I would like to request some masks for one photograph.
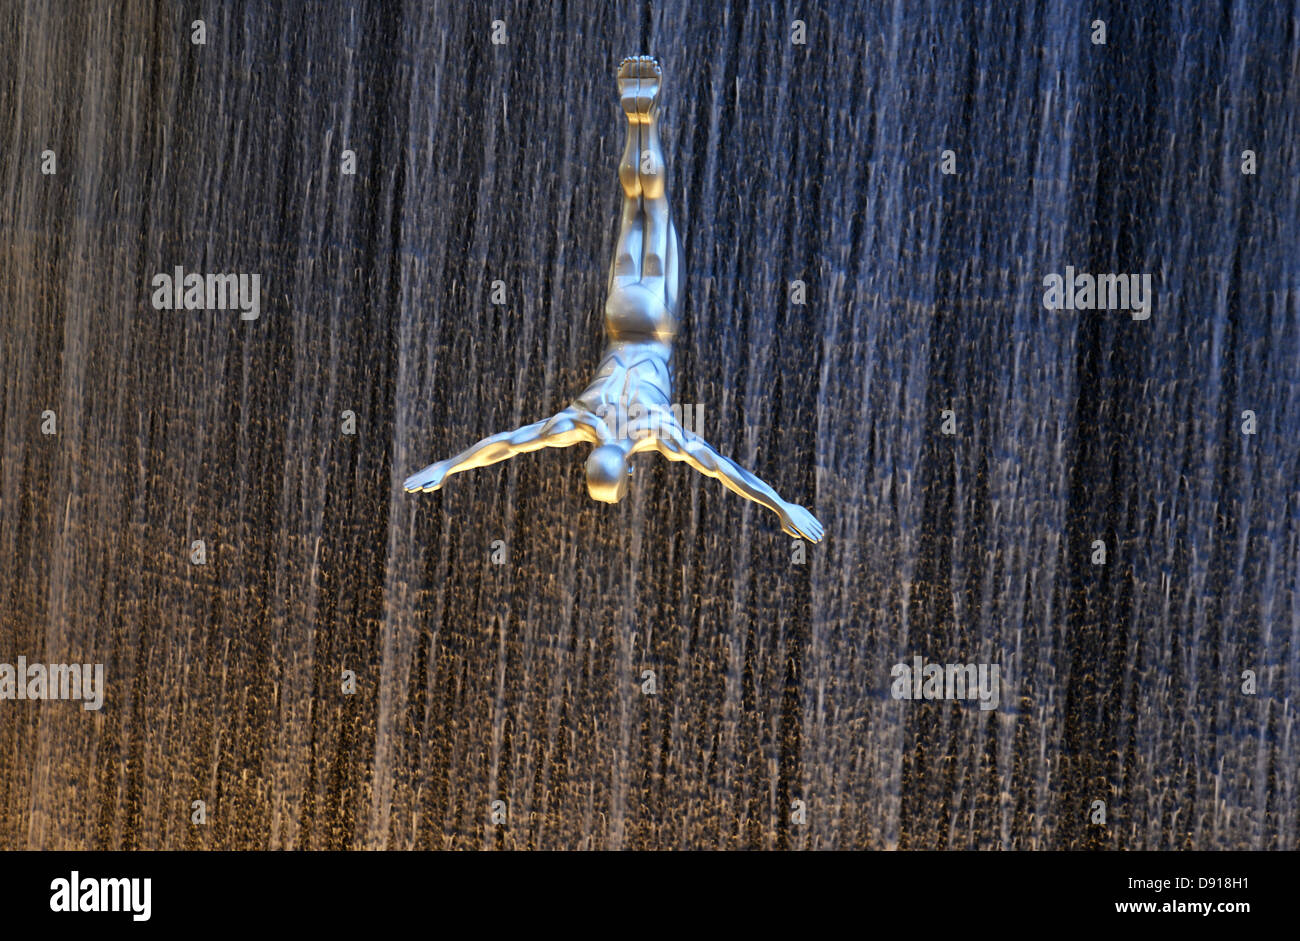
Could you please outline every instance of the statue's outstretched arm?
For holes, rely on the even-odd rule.
[[[580,442],[595,442],[599,438],[590,421],[583,418],[571,407],[552,417],[509,432],[504,432],[485,438],[456,456],[433,464],[411,476],[404,483],[404,489],[409,492],[432,492],[438,490],[449,475],[490,465],[513,457],[518,454],[547,447],[567,447]]]
[[[656,441],[656,448],[669,460],[684,461],[704,475],[716,478],[734,492],[773,511],[780,517],[783,530],[790,535],[804,538],[814,543],[821,541],[824,531],[822,525],[811,512],[801,506],[785,502],[772,488],[756,476],[733,461],[721,455],[699,436],[679,428],[661,429]]]

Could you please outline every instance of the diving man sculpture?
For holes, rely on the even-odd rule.
[[[405,480],[407,492],[436,492],[452,474],[497,463],[527,451],[585,443],[596,444],[585,463],[589,496],[598,501],[617,503],[626,495],[630,456],[653,449],[672,461],[683,461],[706,476],[717,478],[729,489],[777,513],[784,532],[818,543],[824,530],[814,515],[802,506],[785,502],[768,484],[716,451],[700,437],[683,427],[671,409],[672,383],[671,357],[682,287],[681,248],[670,214],[665,178],[665,164],[657,127],[662,68],[652,56],[626,58],[620,65],[616,80],[629,127],[618,176],[624,193],[620,232],[610,274],[605,316],[607,343],[596,377],[571,405],[548,419],[488,437],[454,457],[435,463]]]

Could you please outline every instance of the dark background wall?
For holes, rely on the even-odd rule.
[[[0,10],[0,369],[0,661],[104,662],[109,698],[99,714],[65,703],[0,702],[0,846],[11,848],[933,847],[1296,848],[1300,610],[1300,330],[1297,17],[1284,3],[439,3],[86,3],[19,0]],[[487,434],[552,414],[580,389],[597,361],[623,130],[612,70],[637,51],[662,57],[670,191],[688,262],[677,398],[704,404],[706,437],[822,518],[828,537],[800,565],[770,515],[678,465],[645,459],[628,502],[611,509],[586,498],[579,451],[546,451],[457,478],[437,496],[404,495],[403,477]],[[1002,664],[1002,708],[892,700],[890,667],[912,658]],[[1041,278],[1071,265],[1088,272],[1150,272],[1157,294],[1152,316],[1043,310]],[[150,279],[174,268],[261,273],[263,315],[152,309]],[[203,15],[208,43],[191,45],[189,22]],[[207,802],[207,826],[190,826],[193,800]],[[793,279],[807,282],[807,305],[788,302]],[[1094,18],[1107,20],[1107,45],[1089,41]],[[658,695],[641,694],[642,670],[656,670]],[[57,175],[39,173],[43,150],[57,152]],[[1258,435],[1241,434],[1243,410],[1258,413]],[[340,173],[343,149],[357,152],[357,175]],[[510,808],[506,826],[487,819],[496,799]],[[1258,154],[1258,174],[1240,174],[1244,149]],[[807,802],[807,824],[789,823],[793,800]],[[1107,542],[1107,565],[1091,565],[1093,540]],[[806,21],[807,45],[791,44],[792,20]],[[1106,826],[1089,823],[1094,800],[1107,802]],[[57,412],[58,435],[40,433],[45,409]],[[341,694],[342,670],[357,672],[357,694]],[[492,45],[492,18],[505,20],[507,44]],[[1257,672],[1258,694],[1242,694],[1242,670]]]

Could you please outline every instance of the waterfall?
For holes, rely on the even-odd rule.
[[[13,1],[0,16],[0,112],[9,116],[0,153],[0,662],[103,663],[105,705],[0,700],[0,848],[447,848],[1297,848],[1300,666],[1300,38],[1286,5],[1027,3],[656,3],[232,2],[201,13],[174,4]],[[587,498],[580,448],[541,451],[455,478],[435,495],[403,493],[405,476],[488,435],[552,415],[580,392],[599,360],[606,279],[616,232],[623,128],[612,74],[621,57],[644,51],[662,60],[668,187],[687,263],[675,395],[702,408],[704,437],[824,522],[824,543],[796,545],[770,514],[681,465],[642,455],[628,500],[612,507]],[[174,270],[259,275],[261,310],[156,308],[153,278]],[[1046,308],[1044,278],[1075,272],[1151,276],[1151,311]],[[998,664],[1001,702],[895,698],[895,665]]]

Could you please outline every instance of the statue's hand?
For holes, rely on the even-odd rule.
[[[404,489],[408,492],[432,492],[438,490],[442,485],[446,476],[449,465],[447,461],[441,461],[427,467],[406,479],[404,483]]]
[[[792,536],[804,538],[813,543],[817,543],[822,539],[824,530],[822,525],[811,512],[801,506],[793,504],[786,504],[784,509],[780,514],[783,531]]]

